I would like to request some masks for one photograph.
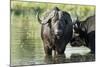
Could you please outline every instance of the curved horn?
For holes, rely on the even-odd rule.
[[[39,23],[43,25],[48,23],[48,22],[50,19],[49,20],[47,16],[47,19],[45,19],[41,20],[39,16],[39,13],[37,13],[37,18]]]
[[[39,11],[37,14],[37,19],[40,24],[41,24],[42,21],[39,16]]]

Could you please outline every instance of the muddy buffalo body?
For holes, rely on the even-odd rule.
[[[38,20],[41,24],[41,37],[43,41],[45,53],[47,55],[52,55],[52,51],[54,51],[54,54],[60,55],[65,53],[64,52],[66,46],[71,39],[72,37],[72,27],[73,29],[72,25],[72,21],[70,16],[69,13],[65,12],[66,11],[62,11],[58,8],[56,7],[52,9],[52,10],[47,13],[48,14],[44,17],[45,18],[41,20],[39,17],[39,15],[37,15],[38,19]]]
[[[75,39],[77,39],[77,37],[81,38],[79,39],[85,42],[85,44],[84,45],[89,48],[91,49],[91,53],[95,53],[95,16],[91,16],[89,17],[85,20],[84,21],[80,21],[77,19],[75,24],[74,27],[75,33],[79,34],[79,36],[75,37],[73,38],[72,42],[75,42]]]

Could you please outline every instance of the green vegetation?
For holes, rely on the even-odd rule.
[[[95,6],[89,6],[77,5],[73,5],[67,4],[69,5],[63,4],[58,4],[54,3],[56,4],[46,3],[32,2],[26,2],[12,1],[11,8],[12,11],[15,11],[16,14],[19,14],[25,12],[26,11],[30,12],[28,11],[32,11],[33,15],[36,15],[37,12],[41,13],[39,14],[46,12],[44,11],[49,10],[56,6],[60,8],[62,10],[69,12],[71,15],[72,16],[76,17],[77,16],[81,19],[85,18],[91,15],[94,15],[95,11]]]

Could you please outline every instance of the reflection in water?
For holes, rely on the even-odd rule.
[[[48,64],[52,64],[65,63],[76,62],[80,62],[93,61],[95,60],[95,58],[94,54],[91,54],[89,53],[90,51],[91,50],[85,47],[67,47],[64,55],[61,55],[57,56],[59,55],[55,56],[46,56],[45,59],[45,63]],[[67,53],[66,54],[66,52],[67,52]]]
[[[94,57],[94,55],[92,54],[81,55],[79,54],[72,54],[70,58],[71,62],[81,62],[94,61],[95,60]]]
[[[46,64],[53,64],[53,57],[51,56],[45,56],[44,61]]]
[[[66,59],[66,58],[65,54],[63,55],[51,56],[46,56],[45,59],[45,63],[47,64],[51,64],[64,63]]]
[[[72,47],[68,46],[65,51],[66,57],[69,58],[70,58],[72,54],[85,55],[91,51],[89,48],[83,46],[79,47]]]
[[[45,56],[43,50],[44,49],[37,48],[41,50],[40,51],[36,51],[36,53],[34,50],[34,52],[21,49],[22,52],[20,52],[20,58],[15,59],[17,58],[15,56],[14,60],[17,61],[11,65],[14,66],[18,66],[22,65],[20,66],[25,65],[31,65],[46,64],[54,64],[63,63],[78,62],[93,61],[95,60],[94,55],[95,54],[92,54],[88,53],[88,51],[90,49],[85,48],[86,47],[75,47],[76,48],[69,47],[68,49],[68,47],[65,49],[70,51],[65,51],[65,54],[64,55],[50,56]],[[79,49],[79,48],[82,49],[83,48],[83,50],[81,50],[79,50]],[[81,51],[84,53],[84,54],[81,54]],[[86,51],[87,51],[87,53],[85,53]],[[78,51],[78,50],[80,51],[78,52]],[[69,53],[66,53],[67,52]]]

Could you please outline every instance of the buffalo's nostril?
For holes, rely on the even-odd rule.
[[[60,36],[62,35],[62,31],[60,30],[55,30],[55,35]]]
[[[55,35],[58,36],[62,36],[62,33],[60,32],[56,32]]]
[[[59,39],[60,39],[60,36],[57,35],[56,38]]]

